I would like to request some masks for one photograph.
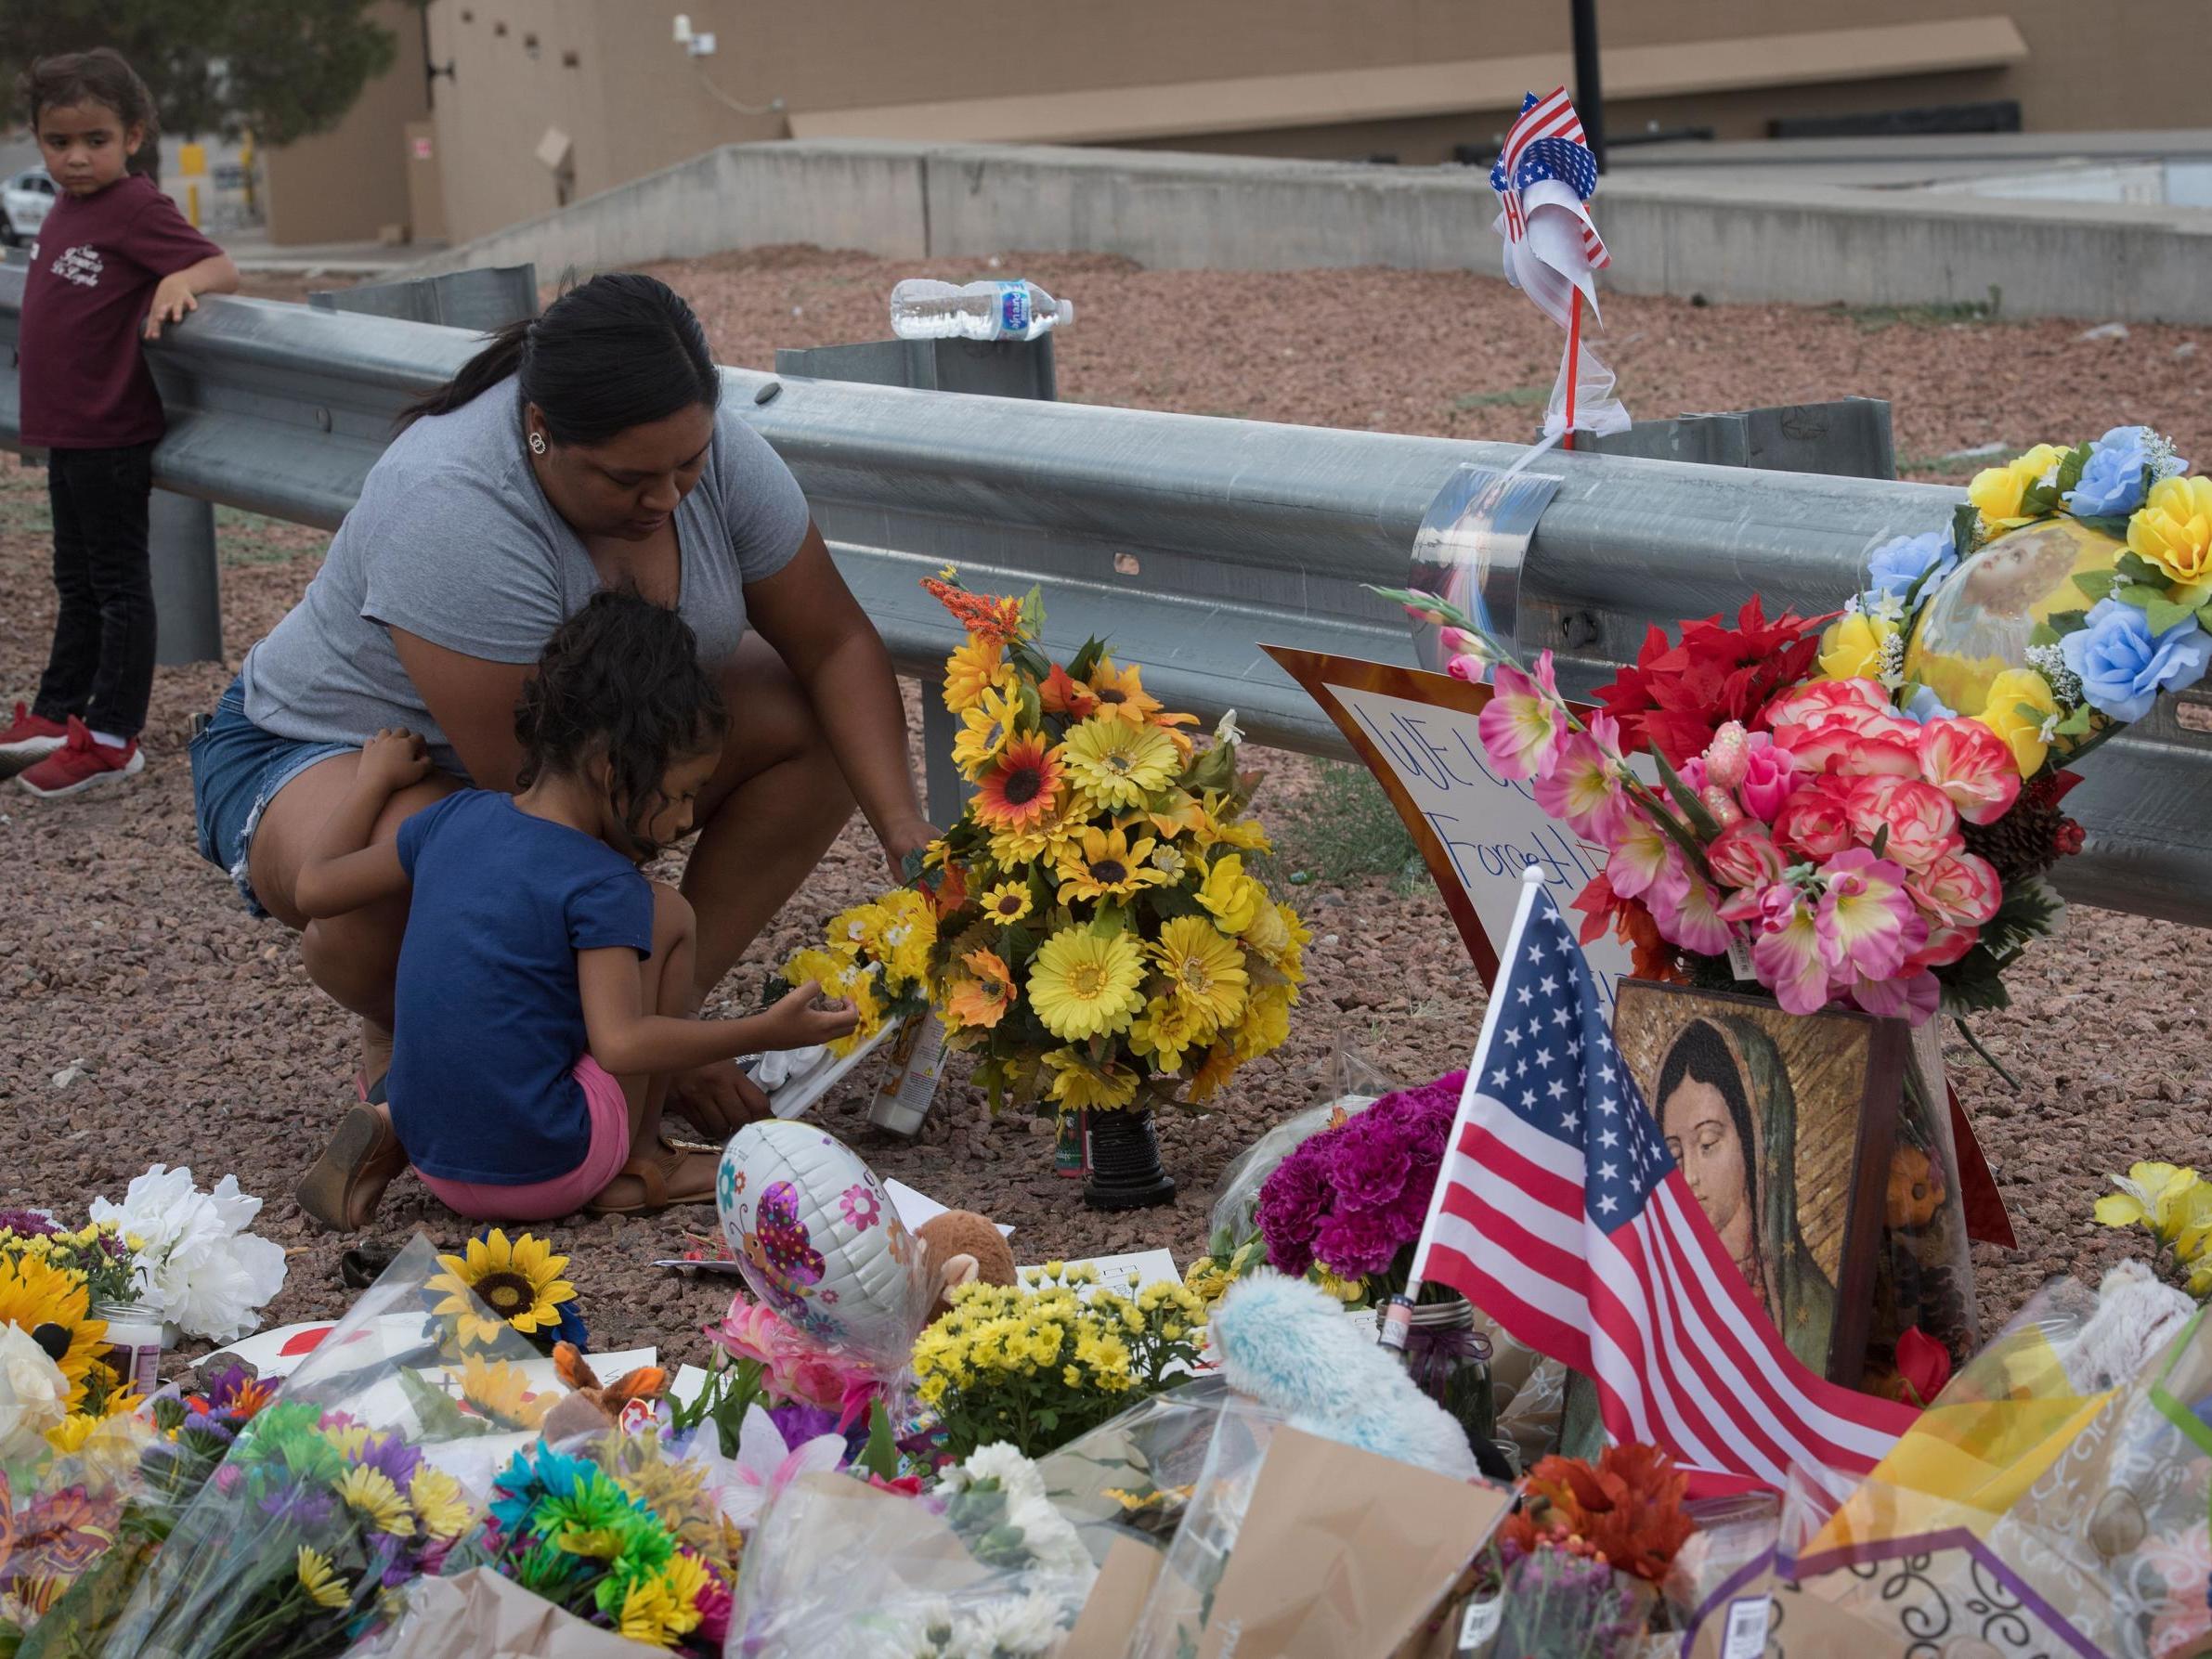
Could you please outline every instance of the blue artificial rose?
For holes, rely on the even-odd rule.
[[[2147,491],[2147,476],[2153,459],[2149,447],[2150,430],[2140,425],[2110,429],[2092,447],[2077,485],[2065,498],[2069,511],[2077,516],[2121,515],[2132,513],[2143,504]]]
[[[1956,718],[1957,711],[1947,706],[1927,686],[1916,683],[1912,686],[1910,695],[1904,707],[1904,712],[1916,721],[1924,725],[1932,720]]]
[[[2186,618],[2158,636],[2152,635],[2144,611],[2109,597],[2088,611],[2086,628],[2065,635],[2059,643],[2066,667],[2080,678],[2088,705],[2115,720],[2131,723],[2148,714],[2160,690],[2185,688],[2202,678],[2212,660],[2212,641],[2192,618]]]
[[[1915,536],[1898,538],[1873,551],[1869,561],[1869,590],[1903,599],[1924,574],[1932,570],[1932,582],[1945,574],[1958,561],[1949,532],[1932,531]]]

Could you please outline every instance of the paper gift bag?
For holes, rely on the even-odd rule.
[[[1286,1428],[1274,1434],[1198,1641],[1199,1659],[1265,1655],[1269,1659],[1386,1659],[1423,1622],[1511,1506],[1508,1489],[1448,1477]]]
[[[413,1659],[637,1659],[639,1645],[591,1625],[492,1571],[470,1568],[450,1577],[417,1580],[408,1590],[405,1614],[394,1627],[377,1639],[373,1652]]]
[[[1125,1659],[1149,1594],[1164,1562],[1161,1549],[1134,1536],[1121,1536],[1113,1543],[1077,1621],[1056,1651],[1056,1659]]]

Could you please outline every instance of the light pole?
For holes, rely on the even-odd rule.
[[[1572,42],[1575,79],[1575,105],[1595,168],[1602,173],[1607,165],[1604,114],[1597,37],[1596,0],[1571,0]]]

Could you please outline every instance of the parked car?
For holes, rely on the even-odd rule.
[[[18,172],[0,184],[0,240],[11,246],[29,240],[38,230],[56,199],[57,186],[43,167],[33,167]]]

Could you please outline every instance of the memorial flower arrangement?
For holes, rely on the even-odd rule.
[[[642,1482],[634,1472],[627,1483],[596,1461],[541,1445],[515,1455],[495,1481],[485,1535],[470,1552],[496,1572],[574,1615],[644,1645],[690,1653],[720,1653],[729,1619],[730,1586],[709,1555],[683,1541],[670,1523],[638,1491]]]
[[[929,899],[915,888],[899,888],[841,913],[826,924],[825,944],[798,951],[785,965],[782,977],[793,987],[813,982],[826,996],[852,1001],[859,1017],[853,1031],[827,1044],[833,1054],[843,1057],[875,1038],[889,1022],[921,1013],[930,1005],[929,966],[937,940],[936,917]]]
[[[129,1294],[117,1300],[133,1301],[189,1335],[225,1344],[249,1333],[257,1323],[259,1312],[282,1288],[287,1265],[283,1247],[247,1231],[262,1208],[262,1199],[241,1192],[235,1175],[226,1174],[206,1192],[196,1187],[190,1168],[155,1164],[130,1183],[121,1204],[96,1197],[87,1207],[90,1221],[124,1238],[134,1254],[135,1280]]]
[[[1027,1456],[1041,1455],[1116,1415],[1197,1362],[1203,1304],[1180,1283],[1146,1284],[1132,1297],[1095,1288],[1095,1270],[1049,1261],[1028,1274],[1026,1285],[1003,1287],[974,1283],[952,1290],[952,1308],[917,1338],[912,1361],[917,1397],[939,1419],[944,1454],[963,1461],[982,1446],[1003,1441]]]
[[[943,697],[961,723],[952,759],[976,790],[961,817],[910,872],[929,890],[904,889],[832,923],[827,951],[802,951],[785,966],[784,978],[861,998],[864,1032],[922,979],[952,1046],[978,1056],[975,1077],[995,1108],[1047,1100],[1065,1111],[1209,1100],[1240,1067],[1281,1045],[1303,975],[1300,952],[1311,935],[1247,867],[1246,856],[1269,849],[1262,828],[1245,816],[1256,780],[1236,771],[1240,732],[1226,718],[1204,748],[1186,732],[1196,717],[1167,711],[1144,690],[1137,666],[1120,667],[1096,639],[1062,666],[1036,647],[1044,618],[1038,602],[968,592],[949,570],[923,584],[967,630],[947,662]]]

